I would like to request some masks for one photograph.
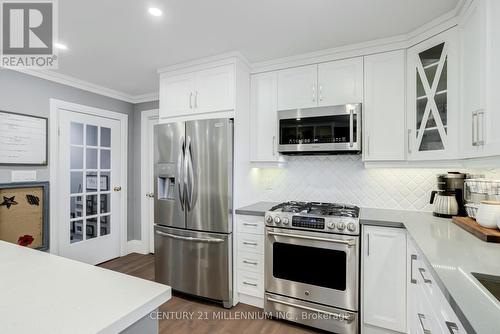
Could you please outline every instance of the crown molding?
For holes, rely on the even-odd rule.
[[[158,93],[152,93],[137,95],[132,95],[82,80],[78,79],[74,77],[48,70],[37,70],[13,69],[12,70],[32,76],[51,81],[57,83],[86,91],[133,104],[158,100]]]

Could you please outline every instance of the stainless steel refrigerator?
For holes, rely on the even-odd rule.
[[[222,302],[225,307],[232,307],[233,299],[232,255],[232,205],[233,183],[233,119],[209,119],[156,125],[155,130],[155,203],[154,208],[155,230],[155,273],[156,281],[166,284],[178,291]]]

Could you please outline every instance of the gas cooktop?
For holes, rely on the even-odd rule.
[[[350,234],[359,234],[359,218],[360,208],[356,206],[336,203],[302,202],[290,201],[275,206],[266,212],[266,225],[270,227],[276,227],[306,230],[313,230],[319,232]]]
[[[268,211],[274,212],[297,213],[322,216],[332,216],[347,217],[358,218],[360,209],[356,206],[343,204],[333,203],[309,202],[301,202],[292,201],[288,202],[282,203],[273,207]]]

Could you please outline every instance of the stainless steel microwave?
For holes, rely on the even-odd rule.
[[[329,153],[361,153],[361,103],[335,106],[308,108],[278,111],[279,125],[279,140],[278,151],[283,154]]]

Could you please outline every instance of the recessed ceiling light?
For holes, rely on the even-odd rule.
[[[148,9],[148,11],[151,15],[156,16],[157,16],[157,17],[162,15],[162,11],[158,8],[156,8],[152,7]]]
[[[59,43],[55,42],[57,43],[54,43],[54,47],[57,49],[63,50],[67,50],[68,48],[65,44]]]

